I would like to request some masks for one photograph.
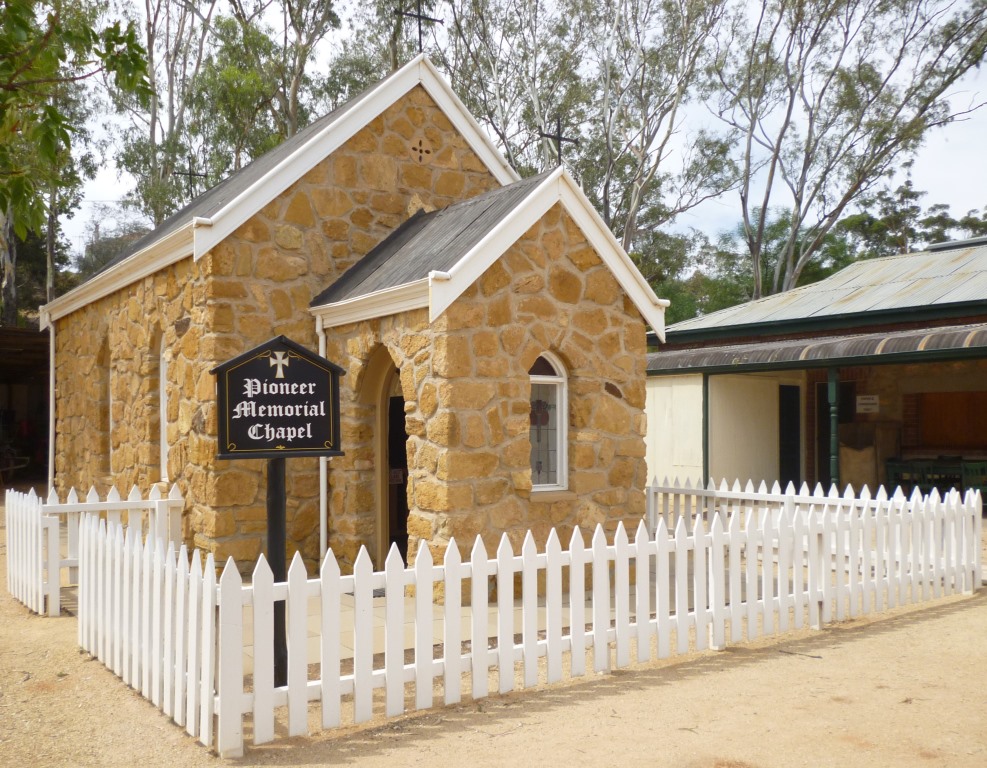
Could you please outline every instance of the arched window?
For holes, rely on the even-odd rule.
[[[169,446],[167,438],[168,426],[167,416],[168,412],[168,352],[164,342],[164,337],[161,333],[158,338],[157,358],[158,366],[157,406],[158,412],[158,443],[159,479],[163,482],[169,480],[168,473],[168,464]]]
[[[533,491],[562,490],[567,489],[567,435],[568,415],[566,378],[563,366],[552,356],[546,353],[538,358],[529,371],[531,384],[530,407],[530,419],[531,467]]]

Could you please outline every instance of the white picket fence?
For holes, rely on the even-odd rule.
[[[873,500],[811,495],[807,499],[752,493],[709,515],[680,515],[671,530],[659,514],[653,535],[642,520],[631,538],[621,525],[611,542],[598,527],[588,544],[577,528],[565,548],[553,530],[542,553],[529,533],[517,554],[504,536],[492,557],[479,537],[464,561],[454,540],[439,565],[424,546],[409,569],[393,549],[382,571],[374,572],[366,550],[360,552],[351,575],[342,575],[331,551],[316,576],[310,578],[300,557],[294,558],[285,583],[275,583],[263,556],[247,585],[231,560],[217,581],[213,559],[95,514],[84,514],[79,533],[79,643],[191,734],[226,758],[243,754],[246,724],[256,745],[273,739],[278,718],[289,736],[384,716],[460,701],[467,691],[473,699],[562,679],[687,652],[824,623],[980,588],[981,500],[979,494],[888,498],[881,491]],[[287,685],[275,686],[273,673],[275,604],[285,602],[288,655]],[[344,658],[340,631],[343,613],[352,611],[352,660]],[[383,653],[374,654],[374,634],[384,633]],[[404,636],[408,618],[413,626],[410,646]],[[434,606],[435,594],[445,595],[441,607]],[[382,601],[383,619],[374,615]],[[441,624],[439,641],[432,625]]]
[[[454,541],[439,566],[425,547],[408,569],[393,550],[381,572],[373,572],[367,551],[360,552],[352,575],[342,575],[330,551],[317,577],[310,579],[300,558],[293,560],[286,583],[275,583],[263,557],[246,586],[231,560],[216,583],[212,559],[177,551],[91,517],[83,524],[80,602],[80,643],[191,733],[226,757],[243,754],[244,715],[251,715],[254,744],[273,740],[275,719],[284,707],[288,735],[308,733],[311,702],[317,702],[320,727],[338,727],[348,711],[353,722],[364,722],[374,715],[374,690],[381,689],[384,716],[434,706],[436,683],[445,705],[460,701],[465,672],[473,699],[488,696],[491,672],[498,692],[514,690],[516,673],[525,687],[585,673],[681,653],[813,625],[980,587],[980,497],[877,499],[865,505],[842,498],[814,497],[808,506],[790,499],[773,515],[770,500],[752,496],[728,515],[715,515],[709,532],[703,516],[696,516],[691,532],[683,515],[670,532],[661,518],[652,537],[642,520],[632,542],[621,525],[611,544],[598,527],[588,546],[577,529],[565,549],[553,531],[544,552],[538,552],[529,533],[518,555],[504,536],[492,559],[479,538],[464,562]],[[288,684],[276,688],[273,675],[273,614],[278,600],[287,604]],[[352,669],[343,669],[339,630],[342,611],[353,610]],[[373,651],[375,589],[384,592],[384,651],[378,658]],[[404,630],[407,587],[414,587],[412,661],[405,662]],[[441,643],[433,637],[433,593],[444,594]],[[253,675],[245,675],[245,651],[252,636]],[[469,595],[468,621],[463,632],[461,595]],[[306,654],[314,626],[317,658]],[[406,700],[407,685],[414,685],[414,699]]]
[[[124,681],[207,746],[211,746],[215,703],[216,573],[212,553],[203,560],[196,549],[190,558],[185,546],[171,541],[166,545],[153,528],[146,536],[138,525],[123,525],[120,520],[107,520],[89,512],[82,517],[80,529],[78,645],[96,657]]]
[[[744,509],[754,503],[760,509],[769,509],[776,516],[789,500],[800,507],[813,508],[840,498],[844,509],[866,509],[873,513],[878,503],[887,500],[887,491],[881,486],[873,498],[867,486],[863,486],[857,494],[849,484],[842,494],[834,484],[827,491],[818,483],[812,491],[804,482],[798,490],[791,482],[783,490],[777,481],[769,489],[763,481],[757,487],[750,481],[743,485],[737,479],[731,484],[724,479],[718,484],[711,479],[706,486],[687,480],[681,483],[678,478],[670,482],[667,477],[660,483],[656,477],[646,489],[646,523],[653,534],[661,517],[669,529],[674,527],[679,518],[684,518],[688,531],[693,529],[695,518],[702,516],[708,528],[714,515],[729,516],[734,509]],[[922,499],[921,493],[916,488],[912,499]],[[903,498],[900,487],[894,491],[895,498]]]
[[[35,613],[57,616],[60,610],[59,595],[59,534],[57,518],[45,516],[42,512],[42,501],[33,490],[26,494],[8,489],[5,494],[5,521],[7,541],[7,583],[10,594]]]
[[[83,513],[101,514],[112,522],[124,521],[145,533],[153,532],[159,539],[177,541],[181,539],[181,518],[184,502],[177,486],[173,485],[167,497],[163,497],[159,488],[153,486],[145,499],[135,485],[125,499],[112,487],[103,501],[93,487],[82,502],[74,488],[69,490],[64,503],[53,489],[44,502],[32,489],[28,494],[6,490],[5,501],[8,552],[7,561],[8,591],[35,613],[58,616],[60,612],[60,586],[76,584],[79,561],[79,520]]]

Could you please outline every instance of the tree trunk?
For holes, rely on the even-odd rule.
[[[17,324],[17,319],[16,260],[16,247],[13,235],[11,218],[7,212],[0,212],[0,263],[2,263],[2,285],[0,285],[0,301],[2,301],[2,312],[0,312],[0,325],[13,326]]]
[[[57,190],[53,187],[49,195],[48,220],[46,235],[46,303],[50,303],[55,297],[54,284],[56,271],[55,258],[56,233],[58,222],[56,207],[57,197]]]

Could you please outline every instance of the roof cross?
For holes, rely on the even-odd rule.
[[[416,19],[418,28],[418,49],[419,53],[423,53],[423,31],[422,22],[444,24],[443,20],[427,16],[422,13],[421,0],[416,0],[416,11],[406,11],[399,9],[395,11],[395,15],[403,17],[408,17]]]
[[[193,183],[193,178],[207,178],[206,174],[193,171],[193,158],[190,153],[187,158],[187,171],[176,170],[172,172],[172,176],[183,176],[187,178],[188,196],[191,200],[194,194]]]
[[[561,117],[557,115],[556,122],[556,129],[555,134],[539,131],[539,137],[554,140],[557,154],[557,165],[561,167],[562,161],[562,143],[567,142],[578,146],[579,142],[578,139],[566,137],[562,135],[561,124]]]

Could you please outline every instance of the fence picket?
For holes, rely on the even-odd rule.
[[[176,630],[174,664],[174,718],[177,725],[185,726],[186,701],[187,637],[185,630],[188,622],[189,560],[186,545],[182,544],[178,554],[176,578],[176,592],[175,625]],[[136,645],[132,651],[132,665],[135,670],[138,656]],[[136,614],[132,614],[131,621],[134,634],[137,627]],[[133,584],[140,580],[135,578]]]
[[[759,619],[759,586],[758,563],[763,555],[762,543],[763,539],[763,533],[760,527],[755,521],[755,511],[748,508],[745,529],[746,533],[745,552],[746,616],[746,639],[750,641],[760,637]]]
[[[471,585],[471,627],[470,631],[472,698],[477,699],[488,696],[489,649],[488,644],[488,625],[489,573],[487,555],[482,539],[477,535],[472,548],[470,561],[472,578]]]
[[[200,691],[199,685],[200,655],[203,650],[199,631],[202,614],[202,606],[201,593],[203,584],[201,559],[198,550],[193,550],[189,579],[189,590],[187,636],[186,699],[185,727],[188,734],[194,737],[198,736],[199,730],[198,712]]]
[[[501,695],[514,689],[514,581],[513,552],[507,535],[503,533],[497,551],[497,644],[498,688]]]
[[[537,550],[533,535],[528,531],[523,541],[521,554],[522,606],[522,647],[523,683],[524,687],[532,687],[538,684],[538,660],[539,656],[538,633],[538,573]]]
[[[584,676],[586,669],[586,601],[585,574],[587,555],[583,537],[577,525],[571,535],[569,545],[569,592],[570,608],[569,612],[570,624],[570,674],[574,677]],[[662,519],[658,526],[665,525]]]
[[[628,666],[630,662],[630,615],[629,598],[630,598],[628,537],[622,522],[619,521],[614,539],[614,624],[616,640],[616,668],[622,668]]]
[[[365,547],[361,547],[355,562],[353,571],[354,583],[353,675],[354,697],[354,718],[356,723],[364,722],[372,717],[373,666],[373,593],[372,580],[373,570],[370,557]]]
[[[405,563],[396,545],[392,543],[385,561],[385,623],[384,656],[385,682],[385,709],[387,716],[392,717],[401,714],[404,710],[404,639],[403,635],[404,617],[404,575]]]
[[[793,535],[795,514],[794,507],[790,502],[786,502],[774,532],[777,542],[777,631],[782,634],[788,631],[790,623],[790,608],[793,601],[790,582],[792,554],[795,543]]]
[[[671,620],[670,609],[671,593],[670,570],[670,560],[672,544],[664,518],[659,523],[655,537],[656,561],[655,600],[655,607],[657,630],[657,654],[659,659],[667,658],[671,654],[670,641]]]
[[[562,557],[561,544],[554,527],[550,532],[546,545],[546,560],[545,573],[546,587],[545,592],[546,614],[546,679],[549,684],[560,681],[562,674],[563,647],[562,604],[563,600],[562,585]],[[576,635],[579,628],[570,627],[570,635]]]
[[[143,626],[141,610],[141,587],[143,583],[143,549],[139,531],[135,530],[135,534],[132,538],[128,556],[131,566],[131,577],[129,582],[130,608],[129,612],[131,648],[131,676],[130,685],[136,690],[141,690],[142,686],[141,678],[142,674],[143,646],[144,640],[141,633]]]
[[[651,626],[650,622],[651,566],[650,538],[644,520],[638,525],[635,537],[635,581],[634,588],[635,600],[634,611],[635,619],[634,624],[636,636],[637,654],[636,658],[639,663],[647,662],[650,657],[650,648]]]
[[[426,541],[421,541],[414,565],[416,579],[415,602],[415,640],[414,644],[415,682],[415,706],[418,710],[431,708],[433,700],[434,655],[433,646],[432,605],[434,592],[433,569],[433,557]]]
[[[153,555],[154,541],[152,537],[148,537],[144,543],[141,556],[141,573],[142,579],[140,592],[141,648],[142,648],[140,677],[141,683],[141,692],[144,697],[150,699],[152,684],[150,671],[152,664],[151,657],[153,642],[151,637],[152,619],[151,598],[154,572],[153,567]]]
[[[261,552],[252,574],[253,596],[252,608],[253,662],[253,698],[254,744],[262,744],[271,741],[274,737],[274,582],[273,572],[265,555]]]
[[[243,755],[242,713],[239,705],[243,691],[243,633],[242,580],[233,558],[229,558],[224,567],[219,584],[218,664],[217,689],[219,704],[217,714],[216,750],[221,758],[237,758]],[[255,744],[257,742],[257,710],[255,705],[254,713]],[[272,708],[271,728],[268,741],[273,737],[273,712]]]
[[[695,628],[695,645],[697,650],[706,650],[709,646],[710,622],[710,614],[708,604],[708,583],[709,579],[706,526],[704,518],[700,517],[695,521],[692,539],[693,553],[693,622]]]
[[[592,621],[593,663],[595,672],[610,671],[610,654],[608,639],[610,623],[611,597],[609,571],[609,557],[606,539],[602,526],[598,524],[594,532],[591,544],[592,558],[591,570],[592,574]]]
[[[711,616],[710,637],[709,646],[715,650],[722,650],[726,647],[725,636],[725,625],[727,616],[726,599],[726,591],[727,587],[725,562],[726,556],[726,533],[723,528],[722,516],[718,515],[713,520],[711,527],[710,567],[711,573],[709,588],[709,599]]]
[[[208,553],[203,574],[203,586],[201,596],[201,652],[199,710],[200,719],[199,730],[199,742],[206,746],[211,746],[213,741],[214,687],[216,672],[216,617],[217,595],[216,572],[213,553]]]
[[[325,729],[337,727],[341,722],[340,643],[341,605],[340,568],[333,552],[328,549],[320,570],[321,598],[321,624],[320,655],[322,726]]]
[[[287,576],[288,595],[286,601],[286,643],[288,652],[287,667],[288,701],[288,726],[289,736],[307,735],[307,623],[308,607],[307,574],[300,552],[296,551],[289,566]]]
[[[162,685],[161,674],[162,642],[162,614],[164,542],[160,539],[155,539],[154,544],[150,602],[151,614],[151,653],[150,657],[151,667],[150,671],[151,683],[151,701],[156,706],[160,706]]]
[[[451,538],[445,554],[443,563],[444,577],[443,591],[445,600],[443,628],[444,662],[444,702],[447,706],[458,703],[461,699],[461,678],[463,669],[462,640],[462,570],[461,557],[455,538]]]

